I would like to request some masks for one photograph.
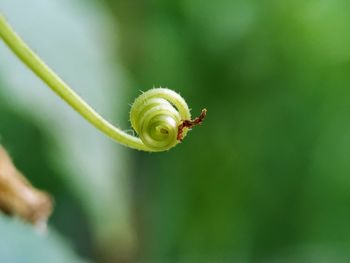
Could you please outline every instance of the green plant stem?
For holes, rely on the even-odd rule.
[[[62,98],[73,108],[98,129],[116,141],[129,147],[140,150],[148,150],[139,138],[130,135],[115,127],[105,120],[92,108],[78,95],[51,69],[36,55],[16,33],[9,24],[8,24],[3,15],[0,15],[0,36],[8,46],[17,56],[21,61],[25,64],[57,94]]]
[[[178,94],[167,89],[153,89],[152,98],[160,94],[160,98],[171,100],[173,95],[177,98],[170,103],[176,106],[176,110],[180,111],[181,116],[177,116],[175,123],[171,121],[171,125],[159,123],[159,120],[168,122],[166,117],[158,118],[157,126],[153,126],[152,131],[148,130],[151,128],[141,128],[137,131],[142,138],[149,138],[149,135],[141,136],[143,132],[147,131],[153,136],[155,136],[155,147],[151,144],[146,145],[140,138],[130,135],[118,128],[117,128],[104,119],[78,95],[51,69],[38,57],[16,33],[0,12],[0,36],[7,45],[21,61],[25,64],[57,94],[88,121],[98,129],[116,141],[124,145],[134,149],[146,151],[162,151],[167,150],[178,143],[174,137],[174,132],[179,126],[181,121],[191,117],[186,103]],[[144,92],[143,97],[137,107],[145,107],[145,101],[149,98]],[[170,133],[172,142],[166,143],[161,143],[156,140],[164,140]],[[141,108],[133,110],[135,113],[144,112]],[[174,129],[172,134],[166,129]],[[142,119],[142,123],[146,120]],[[170,109],[171,113],[174,110]],[[161,108],[156,105],[159,109]]]

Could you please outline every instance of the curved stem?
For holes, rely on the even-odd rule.
[[[113,139],[122,144],[134,149],[148,151],[155,151],[148,147],[138,138],[128,134],[116,127],[104,119],[79,96],[51,69],[36,55],[16,33],[9,24],[8,24],[3,15],[0,14],[0,36],[11,50],[15,53],[18,58],[25,64],[57,94],[88,121],[98,129]]]

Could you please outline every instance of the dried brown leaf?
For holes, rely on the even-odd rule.
[[[52,199],[49,194],[33,187],[30,183],[16,168],[8,154],[4,148],[0,146],[0,210],[9,215],[17,216],[28,222],[29,222],[39,227],[45,226],[48,218],[52,211]]]

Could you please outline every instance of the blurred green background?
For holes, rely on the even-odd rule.
[[[128,117],[129,105],[141,90],[162,86],[176,90],[184,96],[196,116],[204,106],[208,109],[208,116],[203,126],[193,130],[182,144],[166,153],[152,154],[130,150],[111,141],[88,124],[62,102],[14,57],[4,44],[0,44],[0,127],[1,143],[7,148],[19,169],[39,188],[50,192],[55,197],[55,209],[50,222],[50,230],[47,236],[40,236],[18,220],[0,217],[0,262],[50,262],[77,262],[120,263],[208,263],[303,262],[307,263],[350,262],[350,13],[350,2],[345,0],[278,1],[268,0],[227,0],[207,1],[189,0],[167,1],[145,0],[63,0],[0,0],[0,9],[24,39],[64,79],[102,114],[125,129],[129,129]]]

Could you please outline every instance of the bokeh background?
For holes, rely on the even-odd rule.
[[[208,263],[303,262],[307,263],[350,262],[350,2],[345,0],[276,1],[272,0],[219,0],[215,1],[181,0],[173,1],[131,0],[0,0],[0,9],[24,39],[51,67],[104,116],[126,130],[131,128],[128,119],[129,105],[141,90],[162,86],[176,90],[185,97],[195,116],[205,106],[208,110],[208,117],[202,126],[193,130],[182,144],[166,153],[152,154],[130,150],[111,141],[88,124],[49,90],[0,43],[0,126],[1,144],[7,148],[19,169],[39,188],[50,192],[55,197],[55,209],[49,223],[49,232],[46,236],[38,235],[31,227],[17,220],[0,216],[0,262],[7,262],[190,263]]]

